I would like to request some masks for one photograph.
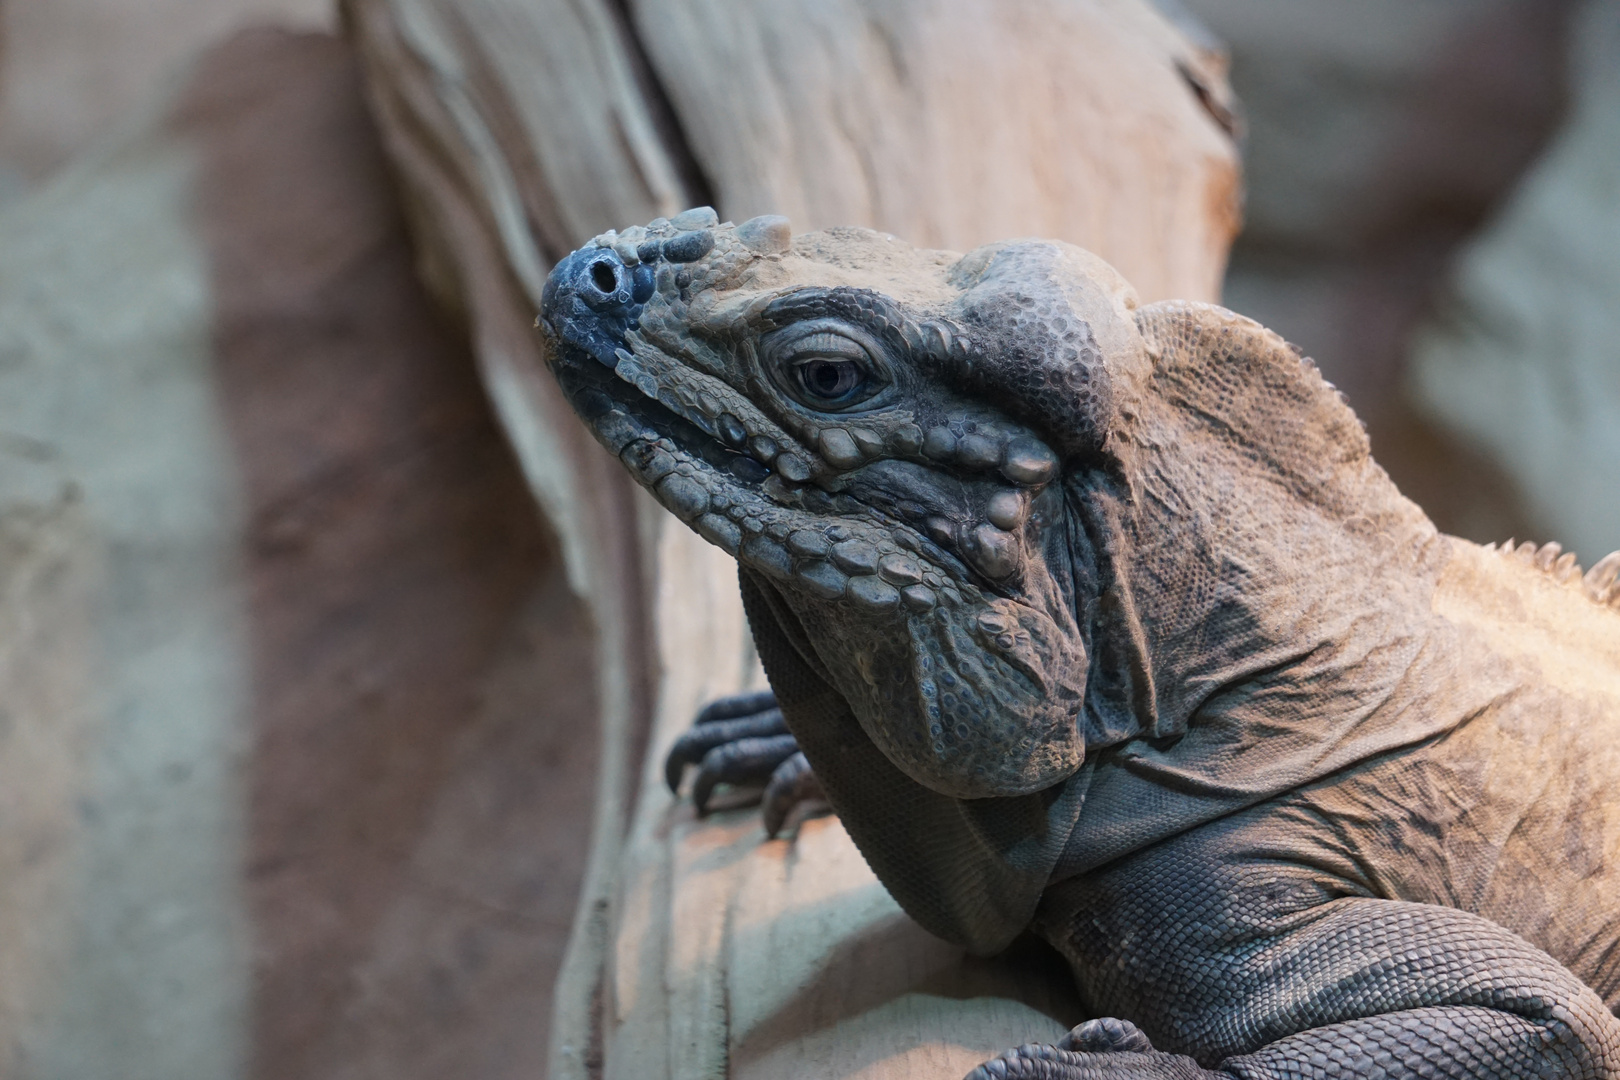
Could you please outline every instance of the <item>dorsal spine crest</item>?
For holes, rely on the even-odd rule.
[[[1500,545],[1488,544],[1486,548],[1514,561],[1540,570],[1562,585],[1578,585],[1581,592],[1594,602],[1620,610],[1620,549],[1599,560],[1589,571],[1583,572],[1573,552],[1565,553],[1559,543],[1551,542],[1538,546],[1529,540],[1518,544],[1511,538]]]

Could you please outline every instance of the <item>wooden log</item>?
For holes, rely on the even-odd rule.
[[[635,23],[722,212],[739,221],[763,212],[786,214],[800,231],[844,224],[867,224],[918,245],[962,251],[1015,236],[1060,237],[1085,247],[1117,266],[1148,301],[1167,298],[1216,299],[1239,213],[1234,144],[1210,110],[1230,112],[1221,64],[1140,0],[1065,2],[804,0],[776,3],[706,0],[679,4],[635,0]],[[1203,84],[1209,105],[1191,87]]]
[[[586,0],[345,0],[346,19],[366,59],[374,105],[414,209],[424,272],[467,317],[483,376],[596,622],[603,752],[587,879],[552,1021],[553,1080],[612,1077],[947,1076],[1019,1041],[1052,1038],[1078,1017],[1063,974],[1033,962],[973,962],[906,921],[833,819],[808,823],[794,840],[764,842],[756,813],[736,810],[699,821],[663,788],[659,761],[701,702],[759,680],[729,561],[629,487],[623,471],[583,435],[550,379],[531,328],[546,268],[591,235],[713,200],[726,218],[786,211],[800,228],[857,223],[958,250],[1013,235],[1051,235],[1090,247],[1125,270],[1145,298],[1214,298],[1238,216],[1239,182],[1221,61],[1139,0],[1042,0],[1031,4],[708,0],[683,5]]]

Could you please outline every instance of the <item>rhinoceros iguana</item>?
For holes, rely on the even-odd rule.
[[[1056,1046],[1023,1046],[979,1067],[975,1077],[1620,1077],[1620,552],[1583,575],[1555,546],[1486,548],[1440,533],[1372,460],[1362,425],[1310,361],[1254,321],[1190,301],[1144,305],[1103,261],[1066,243],[1019,240],[960,254],[915,249],[891,236],[853,228],[794,236],[782,217],[722,225],[703,208],[599,238],[557,264],[544,290],[541,321],[551,366],[576,410],[637,480],[699,534],[738,557],[745,608],[775,697],[722,703],[671,762],[712,746],[701,785],[778,770],[776,806],[819,785],[881,881],[924,928],[978,952],[995,951],[1031,927],[1065,955],[1093,1016]]]

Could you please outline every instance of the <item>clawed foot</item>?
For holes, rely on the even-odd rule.
[[[1201,1080],[1211,1075],[1190,1058],[1155,1051],[1146,1035],[1129,1021],[1105,1018],[1087,1021],[1074,1028],[1055,1045],[1029,1044],[1006,1052],[971,1071],[965,1080]]]
[[[1129,1021],[1109,1017],[1088,1020],[1075,1027],[1058,1042],[1057,1047],[1062,1050],[1094,1053],[1115,1052],[1154,1053],[1151,1041],[1139,1028]]]
[[[693,725],[672,747],[665,762],[665,778],[672,792],[677,790],[687,765],[698,766],[691,794],[698,814],[706,814],[717,786],[724,784],[740,787],[763,786],[762,810],[767,836],[776,837],[796,807],[825,801],[820,784],[787,728],[771,691],[720,699],[701,710]]]

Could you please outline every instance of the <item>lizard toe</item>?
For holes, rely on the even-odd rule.
[[[677,739],[665,758],[664,769],[666,782],[672,792],[676,792],[687,766],[700,764],[708,753],[716,747],[743,739],[783,735],[788,732],[780,710],[776,708],[774,696],[767,693],[717,701],[702,711],[692,727]],[[737,706],[748,707],[746,712]]]
[[[1153,1047],[1148,1037],[1134,1024],[1126,1020],[1108,1017],[1089,1020],[1075,1027],[1056,1044],[1060,1049],[1093,1053],[1108,1052],[1153,1052]]]
[[[757,737],[746,737],[723,743],[710,749],[703,757],[693,784],[692,797],[699,815],[707,813],[714,790],[721,783],[736,785],[763,785],[781,763],[798,752],[797,743],[791,733]]]
[[[800,807],[819,802],[825,804],[826,798],[819,780],[802,752],[796,752],[775,768],[766,789],[763,800],[762,813],[767,837],[776,838],[794,811]]]

